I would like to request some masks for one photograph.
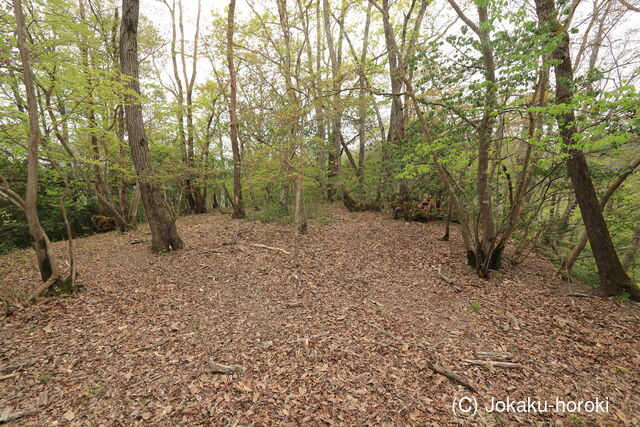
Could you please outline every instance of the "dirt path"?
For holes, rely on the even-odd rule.
[[[554,279],[552,267],[536,257],[489,280],[478,279],[464,264],[464,254],[455,232],[452,243],[439,241],[444,225],[396,222],[380,214],[350,214],[339,210],[323,224],[313,224],[304,240],[303,267],[295,276],[287,254],[251,245],[255,243],[292,250],[290,227],[229,219],[217,214],[180,219],[178,228],[188,246],[184,251],[156,256],[148,253],[148,243],[130,244],[135,239],[149,239],[144,228],[133,234],[110,233],[77,240],[80,279],[87,291],[69,298],[50,299],[0,321],[0,379],[0,406],[0,413],[36,408],[37,414],[17,420],[14,425],[325,425],[435,425],[475,423],[480,425],[523,424],[549,420],[559,425],[640,425],[640,310],[637,305],[611,300],[566,297],[567,285]],[[609,399],[609,414],[557,414],[551,409],[545,414],[478,414],[473,420],[452,415],[453,398],[465,395],[474,396],[481,406],[497,399],[582,400]],[[37,280],[30,250],[0,258],[1,284],[26,287]],[[510,351],[521,369],[467,365],[464,359],[475,359],[473,350]],[[430,361],[456,374],[478,388],[476,395],[425,368]],[[245,372],[231,376],[208,373],[209,360],[245,366]],[[447,285],[437,274],[438,265],[456,285]],[[61,254],[64,243],[55,244]],[[26,364],[11,371],[11,365]]]

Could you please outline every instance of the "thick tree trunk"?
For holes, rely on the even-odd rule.
[[[26,89],[27,107],[29,122],[28,145],[28,161],[26,195],[23,203],[32,245],[36,253],[39,270],[42,281],[46,282],[51,278],[58,278],[57,263],[50,244],[49,238],[41,226],[37,210],[39,163],[38,156],[40,133],[37,102],[31,65],[30,54],[27,47],[27,30],[21,0],[13,0],[13,5],[16,24],[17,41],[23,68],[23,81]]]
[[[236,0],[230,0],[228,11],[227,44],[227,62],[229,71],[230,85],[229,113],[230,115],[230,136],[233,154],[234,174],[234,210],[232,216],[234,218],[245,218],[245,214],[241,188],[241,160],[238,141],[237,91],[236,86],[236,73],[233,54],[234,18]]]
[[[140,101],[139,70],[137,38],[139,11],[139,0],[122,0],[122,17],[120,33],[120,61],[122,73],[128,77],[127,87],[138,95],[136,96],[128,95],[125,110],[128,137],[134,163],[139,180],[142,200],[150,227],[152,236],[151,251],[156,252],[181,249],[184,245],[177,232],[174,220],[163,197],[159,186],[153,179],[154,172],[143,123],[142,108]]]
[[[574,137],[576,133],[575,122],[575,114],[572,108],[557,116],[558,125],[564,148],[569,156],[566,162],[568,170],[598,270],[600,281],[600,294],[611,295],[626,291],[631,292],[636,298],[640,297],[640,293],[626,273],[618,257],[605,220],[593,185],[584,153],[576,147]],[[556,104],[562,106],[566,109],[571,102],[574,81],[572,64],[570,57],[570,44],[569,35],[564,26],[558,21],[557,13],[554,0],[536,0],[536,7],[539,20],[542,25],[546,26],[549,32],[562,37],[555,48],[552,56],[556,63],[554,67],[556,78]]]

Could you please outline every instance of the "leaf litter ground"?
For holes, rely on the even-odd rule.
[[[333,208],[325,221],[311,224],[309,234],[302,239],[302,267],[293,269],[290,255],[253,244],[294,251],[290,226],[234,220],[216,213],[182,218],[177,222],[187,249],[157,256],[148,251],[148,227],[126,234],[113,232],[76,240],[79,280],[87,290],[71,297],[47,299],[0,321],[0,416],[33,410],[33,414],[12,422],[16,425],[132,426],[137,425],[448,425],[640,425],[640,310],[637,305],[610,299],[568,297],[567,293],[584,291],[582,285],[559,282],[550,263],[534,255],[518,267],[509,267],[489,280],[480,279],[465,264],[463,248],[454,230],[451,242],[440,241],[444,224],[396,222],[381,214],[348,212]],[[482,407],[495,399],[577,400],[610,399],[608,414],[528,413],[453,415],[453,398],[472,395]],[[31,250],[0,257],[1,284],[28,291],[38,282]],[[465,363],[476,358],[473,351],[510,352],[519,369]],[[476,394],[425,367],[433,363],[478,389]],[[243,366],[245,371],[230,375],[210,373],[211,362]],[[65,242],[54,244],[58,254],[65,252]]]

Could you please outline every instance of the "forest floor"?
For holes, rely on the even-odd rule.
[[[584,285],[559,282],[550,263],[533,254],[524,263],[481,280],[466,265],[461,242],[454,228],[451,242],[440,241],[444,224],[395,222],[383,214],[347,212],[335,207],[320,221],[311,222],[308,236],[302,237],[302,267],[294,271],[290,255],[253,244],[294,250],[290,225],[233,220],[218,213],[180,218],[177,226],[187,246],[185,250],[161,255],[150,254],[146,226],[128,234],[113,232],[75,240],[80,282],[87,290],[70,297],[45,299],[0,321],[0,417],[33,409],[33,414],[13,422],[17,425],[131,426],[136,425],[526,425],[542,422],[548,425],[640,425],[640,306],[610,299],[570,297],[567,292],[584,292]],[[609,400],[608,413],[558,413],[551,406],[546,413],[487,413],[482,407],[508,397],[513,400],[531,398],[545,402]],[[0,284],[28,290],[38,283],[32,250],[25,250],[0,258]],[[474,350],[511,352],[520,369],[469,364],[464,360],[477,359]],[[473,396],[480,406],[476,416],[452,412],[454,398]],[[431,362],[477,388],[476,394],[426,367]],[[211,373],[211,361],[244,366],[242,373],[227,375]],[[66,242],[54,244],[58,254],[66,253]],[[454,282],[448,285],[437,269]]]

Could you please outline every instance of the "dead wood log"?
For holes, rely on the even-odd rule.
[[[460,385],[473,392],[477,394],[477,389],[459,376],[444,369],[436,365],[429,363],[425,366],[437,374],[444,376],[449,379],[453,382]]]
[[[473,365],[485,366],[494,367],[515,368],[519,369],[524,367],[521,364],[513,362],[496,361],[478,360],[469,360],[465,359],[464,362]]]
[[[37,414],[41,410],[35,409],[26,409],[28,410],[14,412],[11,408],[3,410],[5,411],[0,411],[0,424],[8,423],[25,417]]]
[[[273,247],[262,244],[251,244],[251,246],[259,248],[267,249],[269,250],[276,251],[289,255],[291,255],[291,252],[281,248]]]
[[[513,359],[512,353],[508,352],[490,351],[481,351],[475,350],[474,355],[479,359],[488,359],[494,361],[509,361]]]
[[[363,202],[352,198],[347,190],[343,184],[341,184],[340,188],[342,195],[342,200],[345,207],[351,212],[380,211],[381,209],[380,204],[376,202]]]
[[[244,371],[245,367],[238,365],[226,365],[212,361],[209,361],[209,369],[211,373],[222,374],[226,374],[228,375],[236,373],[240,373]]]

